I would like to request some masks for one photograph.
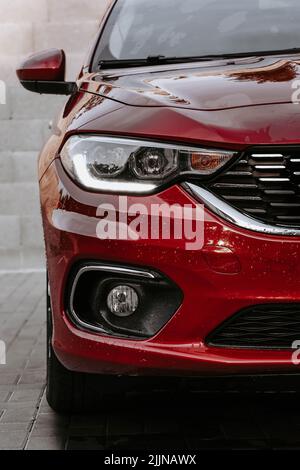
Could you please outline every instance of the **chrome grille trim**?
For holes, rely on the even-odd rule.
[[[259,187],[255,184],[244,184],[226,183],[217,183],[216,182],[215,187],[220,188],[237,188],[254,189]]]
[[[228,200],[243,201],[261,201],[262,199],[261,197],[257,196],[224,196],[224,199]]]
[[[233,224],[241,228],[260,233],[265,234],[285,236],[296,236],[300,237],[300,229],[296,229],[292,228],[275,226],[261,222],[250,216],[245,215],[206,189],[190,183],[184,183],[183,187],[193,194],[197,200],[203,204],[216,215]]]
[[[295,193],[295,191],[291,190],[264,190],[264,193],[272,195],[294,195]]]
[[[234,171],[232,172],[227,172],[226,175],[229,176],[252,176],[252,173],[247,171]]]
[[[260,180],[258,181],[265,182],[288,182],[291,180],[288,178],[271,178],[263,177],[258,179]]]
[[[260,170],[273,170],[280,169],[278,170],[285,169],[286,169],[286,166],[284,165],[273,165],[269,164],[271,165],[255,165],[255,169]],[[251,171],[250,174],[252,174]]]
[[[232,206],[237,210],[247,216],[256,218],[261,222],[271,226],[284,226],[293,229],[300,229],[299,217],[300,213],[300,145],[276,146],[278,147],[257,146],[243,152],[233,163],[206,182],[198,181],[194,184],[202,185],[209,191]]]
[[[257,154],[253,153],[252,156],[254,158],[283,158],[283,154]]]

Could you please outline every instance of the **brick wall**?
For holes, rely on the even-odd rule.
[[[39,201],[36,169],[38,152],[49,135],[49,122],[57,113],[65,101],[65,97],[41,96],[27,92],[18,84],[15,73],[16,66],[24,56],[36,51],[53,47],[64,48],[67,54],[67,78],[75,79],[93,37],[102,14],[105,10],[108,0],[0,0],[0,83],[4,82],[6,89],[6,104],[1,104],[0,94],[0,270],[12,270],[42,268],[44,263],[42,233],[39,211]]]

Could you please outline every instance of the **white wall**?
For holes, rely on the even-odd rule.
[[[67,56],[67,78],[74,80],[97,29],[99,22],[109,0],[0,0],[0,270],[13,269],[27,269],[44,267],[43,246],[36,171],[37,155],[49,133],[49,122],[57,113],[65,99],[64,97],[46,96],[42,97],[25,91],[17,82],[15,70],[21,59],[35,51],[53,47],[65,49]],[[5,85],[6,91],[6,105],[2,104],[3,98],[1,91]]]

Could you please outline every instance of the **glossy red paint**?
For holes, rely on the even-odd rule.
[[[240,151],[253,145],[300,144],[300,110],[292,101],[292,81],[300,78],[300,55],[239,59],[232,61],[217,60],[213,62],[149,67],[115,71],[93,72],[90,67],[92,52],[78,80],[79,91],[71,96],[54,126],[52,135],[41,153],[39,161],[40,191],[54,323],[53,347],[60,361],[70,370],[111,374],[141,374],[189,375],[245,373],[294,372],[290,351],[263,351],[207,347],[205,337],[223,321],[241,309],[259,303],[300,302],[300,238],[272,236],[246,231],[228,223],[205,209],[205,247],[199,251],[185,251],[185,240],[100,241],[96,236],[97,208],[101,202],[116,203],[118,196],[83,191],[66,175],[59,158],[60,149],[70,135],[87,133],[137,137],[170,142],[179,142]],[[164,273],[180,287],[184,294],[183,303],[173,318],[155,337],[145,341],[119,339],[80,330],[71,323],[66,314],[64,301],[67,279],[74,262],[87,259],[123,263],[135,266],[150,267]],[[34,72],[38,80],[49,79],[49,68],[53,70],[52,80],[63,80],[64,56],[54,53],[25,63],[18,75],[21,80],[31,80]],[[181,186],[173,185],[157,195],[143,196],[142,202],[148,206],[155,203],[199,204]],[[131,203],[140,202],[141,197],[129,197]]]
[[[267,75],[272,68],[272,82],[257,81],[257,74],[263,74],[264,66],[255,64],[253,71],[254,79],[250,80],[249,64],[238,64],[233,71],[240,79],[232,79],[232,67],[217,62],[207,70],[201,65],[189,66],[189,78],[181,87],[180,96],[189,97],[190,104],[169,101],[165,94],[155,105],[152,98],[140,97],[140,84],[148,69],[123,73],[122,86],[114,93],[108,77],[104,77],[97,83],[94,75],[86,74],[82,79],[81,91],[70,99],[41,155],[40,162],[40,188],[54,316],[54,349],[63,364],[73,370],[102,373],[177,374],[263,373],[278,371],[294,371],[290,352],[220,349],[205,346],[204,341],[207,334],[223,321],[242,308],[259,303],[300,301],[299,284],[300,239],[266,236],[236,228],[206,211],[205,246],[201,252],[187,252],[184,248],[185,240],[143,242],[117,241],[103,242],[95,237],[97,221],[96,209],[101,202],[116,202],[116,196],[91,193],[81,190],[67,177],[59,162],[59,149],[68,136],[75,133],[91,133],[143,137],[176,142],[185,142],[223,148],[242,149],[255,144],[277,144],[300,143],[298,107],[287,99],[287,92],[282,83],[282,67],[277,66],[279,58],[267,58],[265,65]],[[155,338],[141,342],[117,339],[80,331],[70,323],[64,311],[63,300],[66,282],[71,266],[79,259],[92,259],[153,267],[165,273],[180,286],[184,293],[184,302],[175,316]],[[198,204],[182,188],[175,186],[156,196],[143,197],[143,203],[149,204],[157,202]],[[220,97],[231,83],[233,96],[238,92],[234,106],[230,106],[216,97],[217,105],[204,104],[205,94],[199,91],[202,79],[208,94],[213,98],[213,89]],[[169,83],[173,82],[175,74],[182,75],[182,67],[177,65],[177,71],[162,71],[160,66],[150,72],[154,83],[156,75],[163,84],[163,76],[169,76]],[[244,97],[250,90],[259,90],[259,86],[269,88],[267,104],[262,92],[260,99],[247,104]],[[127,88],[139,76],[138,91],[128,94]],[[220,245],[225,249],[221,252],[212,248]],[[286,58],[285,63],[294,64],[293,58]],[[276,83],[276,69],[281,79]],[[130,94],[138,97],[128,102]],[[278,95],[272,94],[272,83]],[[218,77],[216,81],[210,81],[214,75]],[[300,74],[295,64],[296,77]],[[191,89],[193,79],[197,85]],[[243,97],[238,94],[244,89]],[[247,79],[240,78],[247,73]],[[285,86],[290,87],[289,79]]]
[[[65,55],[64,51],[56,49],[51,49],[34,54],[22,62],[17,71],[17,75],[20,81],[64,81],[65,75]]]
[[[89,78],[91,90],[96,93],[129,105],[148,107],[166,106],[203,111],[214,111],[262,105],[268,105],[292,102],[292,93],[294,80],[299,76],[300,62],[300,56],[296,56],[293,60],[288,56],[238,58],[232,61],[221,60],[175,65],[149,67],[93,73]]]
[[[61,362],[67,367],[73,370],[102,373],[141,374],[195,374],[262,373],[294,370],[289,352],[246,350],[207,347],[204,342],[205,336],[224,320],[242,308],[260,303],[300,301],[299,281],[300,267],[300,239],[281,238],[255,234],[232,226],[206,211],[205,235],[205,248],[201,251],[185,251],[185,240],[146,241],[101,241],[96,236],[96,225],[99,220],[96,216],[97,206],[102,202],[116,203],[117,196],[111,196],[89,193],[80,189],[65,175],[58,159],[50,165],[41,182],[41,196],[54,315],[54,348]],[[156,337],[146,341],[136,341],[112,338],[79,330],[71,324],[64,310],[64,297],[66,281],[72,264],[79,259],[91,259],[152,267],[165,273],[180,286],[184,293],[184,301],[175,316]],[[207,264],[206,258],[208,251],[212,260],[215,245],[227,247],[241,266],[238,272],[219,272]],[[181,187],[174,186],[159,194],[142,199],[145,204],[164,203],[197,204]],[[215,264],[220,265],[219,254],[217,250]],[[130,203],[139,202],[139,197],[132,197]]]

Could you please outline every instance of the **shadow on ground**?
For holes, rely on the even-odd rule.
[[[161,393],[142,394],[125,398],[118,403],[110,403],[106,412],[98,415],[85,415],[69,417],[66,444],[66,449],[155,450],[163,450],[240,449],[300,449],[300,412],[296,396],[288,394],[269,394],[249,395],[234,393],[226,395],[222,392],[209,394],[197,392],[173,395]]]

